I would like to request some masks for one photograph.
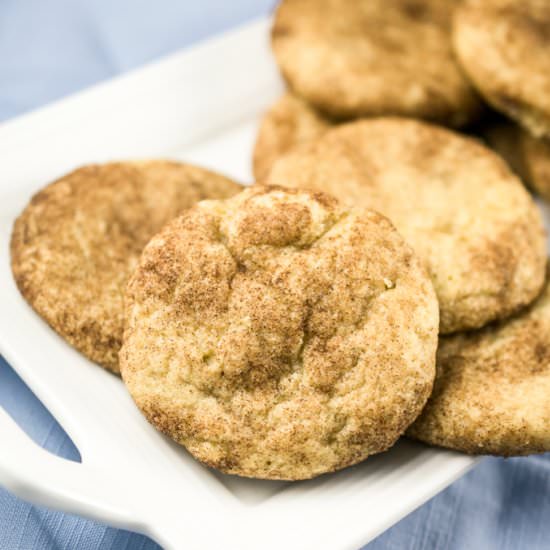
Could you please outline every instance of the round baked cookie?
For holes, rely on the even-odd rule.
[[[479,331],[441,338],[437,354],[437,374],[433,392],[419,419],[409,428],[408,435],[430,444],[451,448],[473,454],[520,455],[550,451],[550,287],[547,283],[541,297],[529,308],[512,319],[486,327]]]
[[[536,138],[516,124],[502,122],[493,124],[483,130],[483,137],[493,149],[501,155],[528,186],[547,200],[550,200],[550,139]]]
[[[253,170],[256,181],[263,181],[268,174],[271,167],[275,160],[291,149],[297,144],[311,140],[323,134],[332,124],[328,118],[323,116],[304,101],[288,91],[264,114],[259,129],[253,153]]]
[[[490,104],[517,121],[537,136],[550,135],[550,34],[550,3],[546,0],[466,0],[456,12],[453,27],[453,45],[459,60],[468,75],[479,91]]]
[[[123,329],[123,298],[128,277],[137,264],[142,249],[151,237],[168,221],[204,198],[228,198],[242,188],[224,177],[194,166],[163,160],[150,160],[85,166],[74,171],[47,186],[35,195],[14,224],[11,242],[11,259],[13,275],[22,295],[41,317],[68,342],[90,359],[114,372],[118,372],[118,352],[121,345]]]
[[[395,118],[377,118],[341,125],[329,131],[316,141],[298,146],[275,163],[267,182],[309,188],[330,193],[343,201],[377,210],[388,217],[425,262],[439,298],[442,334],[480,327],[493,320],[506,317],[533,300],[539,293],[544,281],[546,250],[545,234],[540,214],[529,194],[499,156],[475,140],[424,122]]]
[[[139,408],[153,425],[187,448],[199,460],[226,473],[269,479],[304,479],[349,466],[390,447],[418,415],[432,389],[437,341],[438,306],[431,282],[415,256],[386,218],[369,210],[343,208],[331,196],[276,187],[255,186],[226,201],[205,201],[167,225],[145,248],[139,266],[129,282],[127,294],[127,323],[121,355],[121,375]]]
[[[276,10],[272,34],[272,46],[283,76],[293,91],[323,112],[339,118],[392,114],[424,118],[455,126],[462,126],[476,118],[481,108],[479,99],[456,62],[451,47],[451,31],[452,13],[458,2],[454,0],[360,0],[343,2],[339,0],[283,0]]]

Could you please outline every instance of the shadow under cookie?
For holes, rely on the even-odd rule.
[[[538,0],[465,0],[456,11],[453,24],[453,46],[458,60],[472,82],[489,104],[504,113],[538,137],[550,136],[550,3]]]
[[[550,202],[550,139],[533,137],[529,132],[512,122],[499,121],[481,129],[481,135],[494,150],[505,159],[510,166],[520,177],[524,183],[546,200]]]

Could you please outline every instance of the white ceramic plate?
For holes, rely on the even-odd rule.
[[[0,413],[0,482],[23,499],[147,534],[167,548],[253,550],[357,549],[463,474],[476,462],[467,456],[402,441],[390,451],[339,473],[297,483],[257,481],[222,475],[197,463],[187,453],[154,430],[138,412],[119,379],[86,360],[66,344],[29,308],[17,291],[9,268],[9,237],[14,219],[38,187],[82,163],[146,156],[167,156],[195,162],[250,182],[250,155],[259,114],[283,89],[268,48],[268,20],[260,21],[26,116],[0,126],[0,351],[70,435],[80,452],[83,463],[70,462],[50,454],[31,441],[1,408]]]

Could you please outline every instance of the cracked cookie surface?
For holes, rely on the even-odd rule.
[[[550,136],[550,39],[550,3],[546,0],[466,0],[456,11],[453,24],[453,46],[460,63],[475,86],[490,104],[516,121],[538,137]]]
[[[358,0],[343,2],[339,0],[283,0],[276,10],[272,32],[272,45],[280,69],[291,90],[323,112],[338,118],[355,118],[363,116],[398,115],[424,118],[454,126],[462,126],[476,118],[481,108],[478,97],[455,60],[451,46],[451,31],[452,13],[459,1],[452,0]]]
[[[308,188],[332,194],[346,203],[373,209],[387,216],[426,264],[439,299],[441,319],[440,330],[445,333],[480,327],[495,319],[507,317],[537,297],[544,282],[546,255],[546,241],[541,216],[530,195],[498,155],[474,140],[437,126],[415,120],[385,117],[340,125],[313,142],[300,145],[275,163],[267,179],[268,183]]]
[[[67,341],[87,357],[118,374],[118,353],[122,342],[123,324],[123,298],[128,277],[137,264],[142,249],[148,241],[166,222],[203,199],[228,197],[240,191],[240,186],[220,175],[189,165],[168,161],[153,160],[91,165],[82,167],[55,181],[36,194],[15,222],[11,242],[11,259],[13,275],[21,293],[38,314]]]
[[[348,466],[390,447],[419,413],[432,389],[439,310],[431,282],[415,256],[386,218],[369,210],[344,208],[330,196],[272,186],[255,186],[226,201],[204,201],[166,226],[146,247],[127,290],[127,324],[121,356],[121,375],[139,408],[153,425],[187,448],[198,460],[227,473],[270,479],[304,479]]]
[[[510,320],[489,326],[479,331],[441,338],[437,355],[437,374],[433,392],[419,419],[409,428],[408,435],[430,444],[446,447],[473,454],[523,455],[550,451],[550,287],[547,281],[543,294],[530,308]]]

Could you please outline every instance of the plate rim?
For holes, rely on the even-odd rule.
[[[139,85],[152,85],[151,80],[166,74],[178,75],[182,65],[201,65],[214,58],[217,51],[226,51],[264,36],[270,23],[270,17],[262,17],[192,45],[146,65],[110,79],[0,124],[0,149],[13,156],[4,167],[0,166],[0,198],[13,192],[8,178],[1,178],[2,174],[13,172],[23,165],[26,141],[33,129],[43,133],[64,131],[75,126],[74,116],[90,107],[120,99],[128,91]],[[462,475],[477,463],[479,459],[454,454],[448,451],[434,451],[434,456],[449,457],[449,464],[453,464],[452,473],[446,475],[441,471],[430,487],[406,505],[398,504],[393,515],[375,527],[363,524],[360,520],[364,512],[360,510],[336,521],[342,528],[325,533],[311,533],[311,548],[355,548],[373,538],[398,521]],[[19,343],[12,346],[11,337],[6,337],[6,310],[0,320],[0,352],[23,380],[52,413],[80,450],[82,442],[78,440],[78,424],[67,423],[67,413],[58,414],[62,407],[53,404],[53,398],[32,377],[29,369],[22,366],[25,360],[20,358]],[[278,77],[273,76],[271,69],[263,75],[267,84],[262,84],[261,89],[274,85]],[[15,192],[20,199],[32,186],[36,186],[37,176],[24,176],[34,183]],[[0,261],[5,262],[6,256],[6,234],[2,233]],[[143,531],[156,539],[160,538],[153,525],[145,525]],[[57,165],[54,159],[44,170],[53,172]],[[42,173],[41,169],[29,167],[25,174]],[[229,118],[221,124],[222,128],[232,126]],[[11,292],[17,291],[12,281],[7,284]],[[0,469],[0,481],[6,484],[6,477]],[[248,105],[250,113],[257,109],[255,105]],[[246,114],[241,113],[235,120],[246,118]],[[97,519],[109,520],[103,516],[93,516]],[[128,524],[117,522],[117,526],[124,527]],[[74,354],[78,352],[68,350],[66,354]],[[239,89],[236,85],[234,93],[238,93]],[[4,214],[0,207],[0,218]],[[246,547],[253,547],[250,541]],[[71,509],[61,508],[70,513]],[[28,310],[29,315],[36,315]]]

